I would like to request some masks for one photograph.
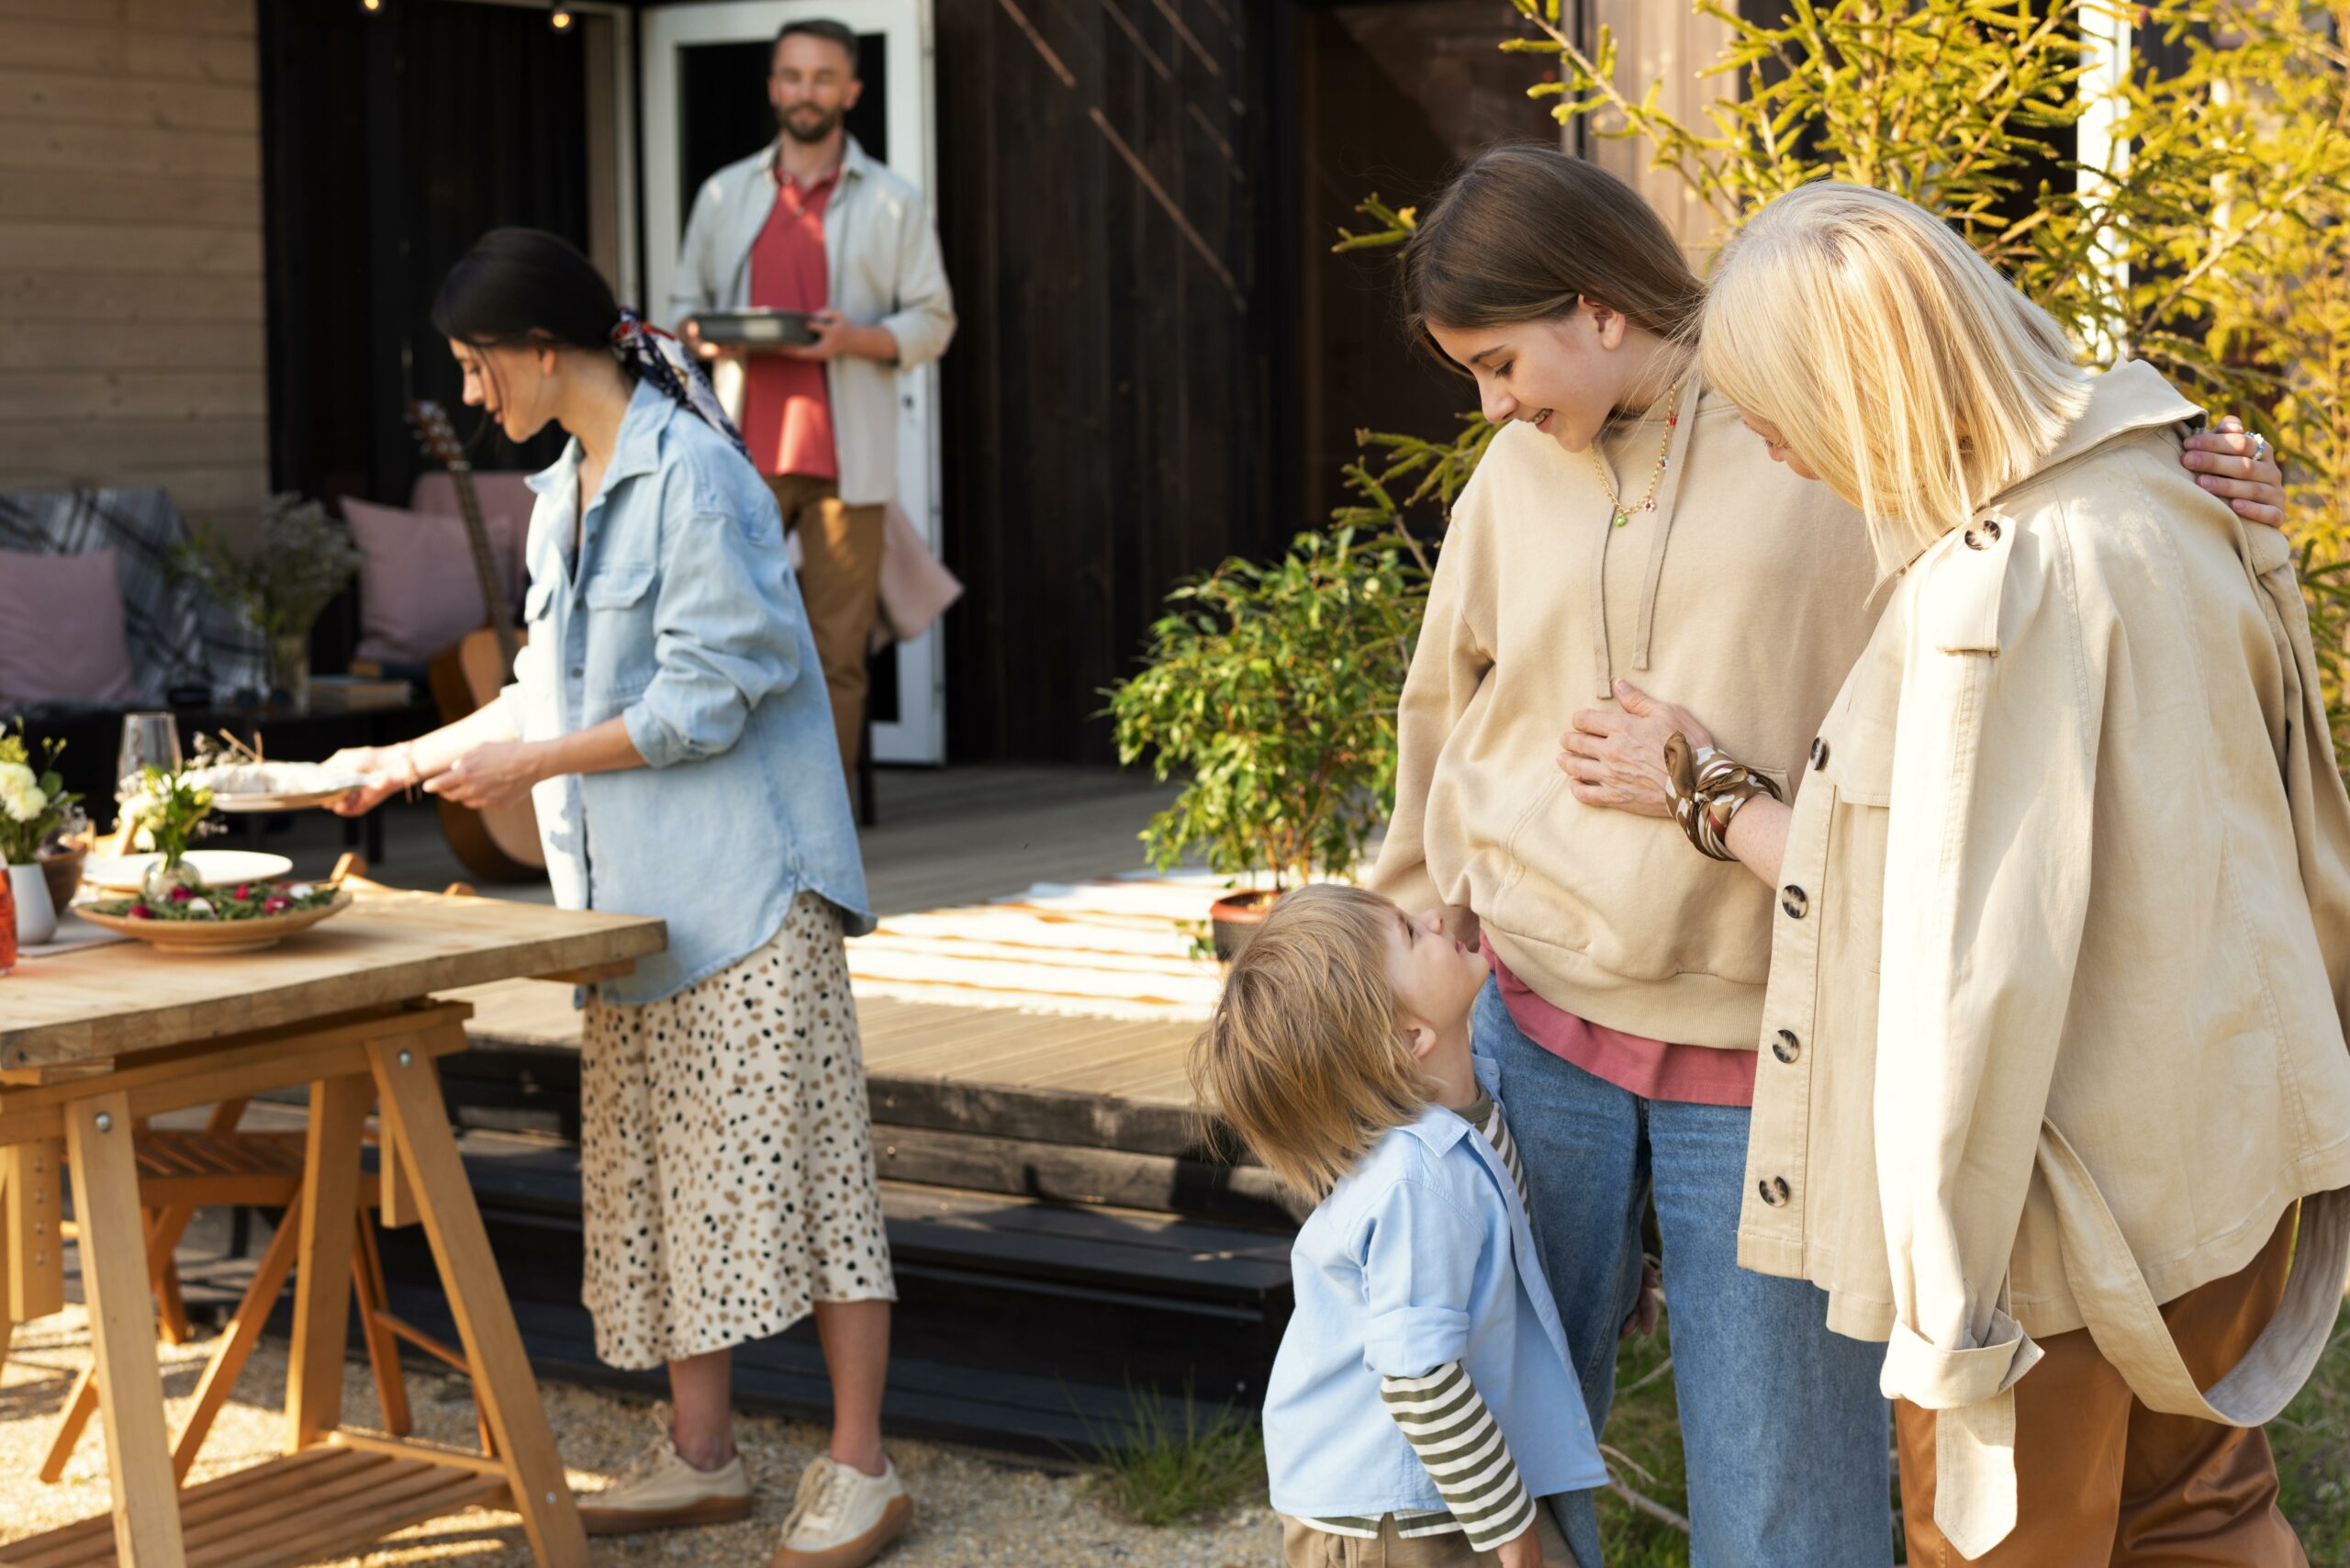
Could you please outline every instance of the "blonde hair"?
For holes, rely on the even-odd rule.
[[[1212,1020],[1192,1047],[1189,1076],[1204,1116],[1219,1112],[1253,1154],[1284,1181],[1318,1198],[1327,1193],[1384,1132],[1417,1119],[1428,1099],[1416,1062],[1401,1034],[1388,964],[1388,938],[1403,913],[1393,902],[1360,888],[1316,883],[1285,894],[1234,962]]]
[[[1784,442],[1839,494],[1863,511],[1881,566],[1902,566],[2039,464],[2087,404],[2086,378],[2060,328],[1933,214],[1889,192],[1823,182],[1778,196],[1723,249],[1702,318],[1702,374],[1745,414],[1774,425]]]

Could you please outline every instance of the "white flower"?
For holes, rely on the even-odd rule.
[[[209,916],[214,913],[214,907],[207,899],[196,898],[188,902],[185,907],[191,914]]]
[[[16,762],[0,761],[0,793],[5,793],[18,788],[34,786],[37,782],[37,776],[29,766]]]
[[[29,823],[39,817],[48,805],[49,798],[37,785],[28,781],[20,783],[11,779],[0,779],[0,805],[4,805],[9,816],[17,823]]]

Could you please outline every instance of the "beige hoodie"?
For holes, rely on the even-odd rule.
[[[1656,508],[1615,529],[1597,466],[1524,423],[1501,431],[1455,508],[1401,704],[1397,803],[1371,885],[1413,910],[1441,904],[1472,908],[1501,958],[1545,1001],[1597,1024],[1670,1042],[1751,1051],[1759,1035],[1771,946],[1771,893],[1741,867],[1701,857],[1670,820],[1582,805],[1554,761],[1576,710],[1613,705],[1612,681],[1621,678],[1715,725],[1717,744],[1794,791],[1818,724],[1871,632],[1874,563],[1859,513],[1774,461],[1724,398],[1684,391]],[[1662,414],[1625,425],[1603,444],[1627,505],[1639,503],[1669,429]]]

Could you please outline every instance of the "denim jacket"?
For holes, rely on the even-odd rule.
[[[1263,1417],[1272,1506],[1293,1518],[1365,1516],[1446,1507],[1427,1471],[1382,1403],[1381,1377],[1418,1375],[1460,1360],[1505,1437],[1528,1490],[1539,1497],[1603,1486],[1607,1479],[1521,1198],[1499,1155],[1455,1112],[1430,1105],[1416,1122],[1389,1130],[1305,1222],[1292,1250],[1294,1305],[1268,1387]],[[1494,1093],[1494,1064],[1478,1057],[1478,1081]]]
[[[847,935],[871,930],[865,883],[825,688],[771,492],[728,442],[656,387],[640,383],[621,425],[613,456],[572,556],[582,448],[574,439],[555,465],[529,480],[538,496],[528,539],[527,641],[501,698],[523,740],[545,740],[620,717],[648,767],[541,781],[532,796],[558,904],[658,916],[667,921],[668,948],[599,988],[603,999],[628,1004],[662,999],[738,961],[775,935],[797,893],[812,889],[840,909]]]

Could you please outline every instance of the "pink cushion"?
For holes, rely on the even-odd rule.
[[[365,557],[361,575],[362,634],[355,655],[386,663],[421,666],[487,621],[462,517],[422,513],[347,498],[342,503],[344,516]],[[484,519],[492,554],[509,606],[515,598],[516,526],[508,517],[491,516]]]
[[[116,551],[108,548],[66,556],[0,551],[0,710],[43,700],[73,700],[113,704],[134,703],[139,695],[127,645]]]
[[[526,545],[529,521],[532,517],[537,498],[528,484],[529,475],[520,471],[476,471],[471,474],[478,507],[484,518],[503,516],[514,520],[511,582],[524,584],[528,577]],[[441,515],[462,516],[453,479],[444,469],[422,471],[417,477],[408,504],[412,510]]]

